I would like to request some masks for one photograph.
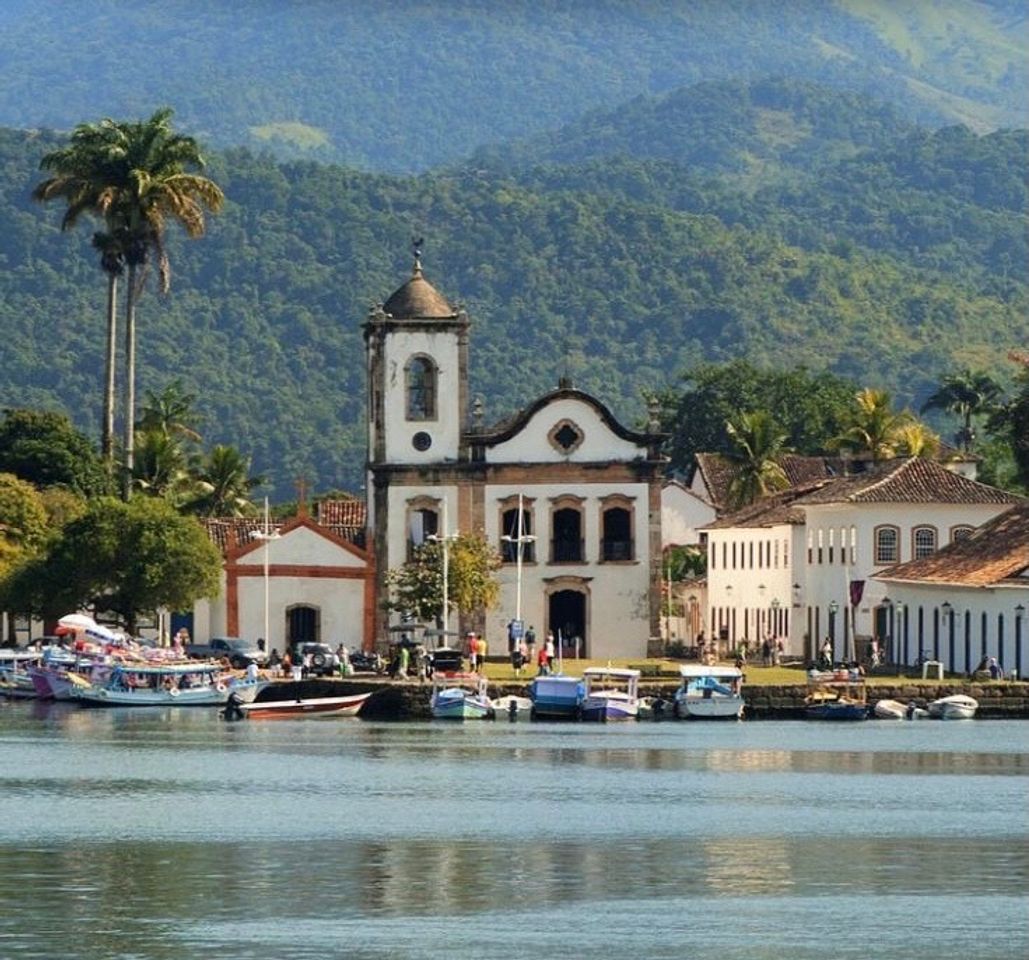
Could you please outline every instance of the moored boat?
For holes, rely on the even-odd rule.
[[[40,662],[40,653],[31,651],[1,651],[0,656],[0,695],[12,699],[35,699],[38,693],[29,670]]]
[[[582,720],[605,721],[637,719],[639,706],[638,693],[639,671],[631,669],[588,667],[583,672],[585,689],[581,712]]]
[[[868,719],[868,709],[866,688],[864,678],[856,671],[841,670],[830,673],[815,674],[809,678],[809,692],[805,700],[805,718],[815,720],[842,721],[859,721]]]
[[[488,682],[485,677],[475,673],[453,673],[443,674],[435,673],[433,679],[433,688],[430,705],[433,718],[438,719],[464,720],[469,719],[492,719],[495,714],[493,706],[488,694]]]
[[[929,716],[935,719],[973,719],[979,706],[978,701],[971,697],[963,694],[957,694],[932,701],[928,706]]]
[[[356,716],[367,699],[371,696],[371,692],[343,696],[244,703],[239,704],[239,708],[248,719],[290,719],[303,717],[318,718],[349,717]]]
[[[579,719],[586,686],[581,678],[558,674],[552,675],[537,676],[529,686],[532,716],[536,719]]]
[[[497,718],[512,721],[529,721],[532,717],[533,703],[531,699],[511,694],[491,701]]]
[[[215,706],[224,704],[232,691],[244,702],[251,702],[267,683],[263,681],[240,681],[228,675],[220,664],[195,662],[190,663],[153,665],[123,664],[113,667],[106,679],[75,687],[71,698],[85,705],[146,707],[163,706]]]
[[[675,693],[675,713],[681,719],[738,719],[742,717],[745,705],[742,691],[743,672],[735,667],[693,664],[684,664],[680,666],[681,685]]]

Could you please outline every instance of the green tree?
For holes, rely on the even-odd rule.
[[[734,445],[725,431],[725,423],[753,410],[764,410],[783,428],[788,446],[799,454],[815,454],[824,452],[827,442],[842,429],[843,420],[852,404],[855,386],[849,381],[830,373],[812,371],[802,366],[789,370],[767,370],[741,359],[723,363],[704,363],[693,367],[683,376],[683,388],[665,391],[661,397],[665,428],[671,435],[671,461],[674,469],[685,470],[692,465],[694,456],[701,452],[731,454]]]
[[[501,565],[501,557],[482,534],[463,534],[447,542],[448,606],[462,613],[473,613],[494,607],[498,599],[500,587],[494,573]],[[387,578],[390,588],[389,608],[427,622],[439,620],[443,614],[443,547],[440,542],[429,541],[416,548],[412,559],[401,567],[388,571]]]
[[[161,392],[146,391],[140,419],[137,424],[138,430],[159,432],[165,436],[192,442],[199,442],[201,438],[198,429],[201,419],[195,408],[197,395],[186,391],[181,379],[177,378],[167,384]]]
[[[253,514],[256,509],[251,500],[252,491],[264,483],[263,477],[250,475],[250,459],[231,446],[217,444],[201,462],[194,475],[195,483],[199,493],[185,506],[188,511],[205,517],[226,516],[243,516]]]
[[[0,471],[10,472],[41,489],[53,485],[62,485],[83,496],[94,496],[108,492],[108,477],[102,461],[89,439],[76,430],[65,415],[53,412],[21,409],[6,409],[0,424]]]
[[[9,473],[0,473],[0,581],[4,580],[21,558],[42,546],[48,531],[48,515],[42,497],[33,485]]]
[[[1002,462],[1009,458],[1014,464],[1014,481],[1024,490],[1029,491],[1029,351],[1012,351],[1009,356],[1020,368],[1015,381],[1016,390],[1011,399],[1000,405],[989,420],[988,425],[996,440],[1002,442],[1008,451],[1006,456],[998,450],[997,459]]]
[[[995,411],[1002,392],[1000,384],[986,371],[974,371],[967,369],[943,377],[938,388],[921,407],[922,413],[936,408],[961,417],[962,425],[954,437],[958,445],[966,452],[970,451],[977,437],[973,428],[973,418],[987,416]]]
[[[915,421],[913,416],[905,411],[897,413],[893,410],[891,396],[888,391],[866,388],[856,394],[849,421],[842,432],[831,441],[834,446],[860,456],[867,456],[874,460],[891,459],[903,451],[903,430]]]
[[[195,518],[181,516],[164,500],[141,497],[126,503],[107,496],[91,501],[84,515],[68,524],[46,554],[20,570],[8,595],[15,610],[32,610],[50,618],[87,605],[114,612],[129,631],[134,633],[138,617],[155,613],[158,608],[189,609],[200,598],[217,596],[222,560],[219,552]]]
[[[137,432],[136,437],[136,452],[133,465],[133,477],[135,487],[149,495],[163,497],[175,504],[180,504],[194,487],[194,482],[188,470],[188,458],[177,438],[156,429]]]
[[[735,420],[726,422],[725,428],[733,447],[726,455],[733,467],[733,476],[728,488],[729,504],[734,508],[745,506],[789,486],[789,481],[779,460],[789,451],[786,444],[787,436],[766,411],[741,413]]]
[[[94,233],[92,243],[100,256],[100,265],[108,282],[102,442],[102,456],[109,472],[113,471],[116,362],[117,294],[118,281],[124,271],[124,253],[113,203],[115,194],[111,180],[115,173],[113,150],[116,129],[112,121],[106,120],[99,123],[84,123],[76,127],[66,145],[46,154],[40,162],[40,168],[54,174],[33,188],[32,197],[42,203],[61,198],[67,204],[61,225],[62,231],[72,229],[84,214],[94,216],[104,222],[105,230]]]

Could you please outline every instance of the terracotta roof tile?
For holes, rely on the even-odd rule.
[[[317,523],[338,537],[363,548],[365,544],[365,503],[359,499],[319,501]],[[254,539],[254,534],[265,531],[264,521],[262,517],[226,518],[208,518],[201,521],[208,535],[224,556],[233,548],[250,544]],[[279,532],[286,523],[274,520],[269,526],[272,532]]]
[[[727,456],[715,453],[698,453],[695,458],[714,506],[719,510],[725,510],[729,501],[729,488],[739,469]],[[843,460],[838,458],[786,454],[779,461],[791,486],[799,486],[843,474]]]
[[[854,503],[915,503],[1012,504],[1018,502],[1020,498],[1004,491],[967,478],[946,468],[933,460],[918,458],[907,458],[880,463],[857,475],[839,478],[802,498],[797,504],[807,505],[849,502]]]
[[[927,557],[890,567],[878,574],[877,579],[896,581],[917,581],[929,583],[946,583],[973,586],[987,586],[1014,579],[1023,580],[1029,585],[1029,501],[1024,501],[978,528],[966,539],[953,542]]]
[[[319,500],[316,505],[317,520],[320,524],[328,526],[335,525],[351,527],[364,527],[366,522],[366,504],[364,500],[349,497],[345,498]]]
[[[727,515],[701,529],[707,530],[733,528],[757,528],[775,526],[785,524],[803,524],[806,518],[803,510],[793,506],[794,502],[806,494],[832,481],[821,480],[784,490],[766,497],[735,512]]]

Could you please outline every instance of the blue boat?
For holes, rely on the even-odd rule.
[[[561,675],[537,676],[529,686],[529,696],[532,702],[532,715],[534,719],[579,719],[585,694],[585,685],[580,678]]]

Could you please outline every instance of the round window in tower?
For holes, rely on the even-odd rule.
[[[424,452],[430,448],[432,443],[432,439],[429,433],[422,431],[415,433],[412,439],[412,443],[415,449],[420,452]]]

